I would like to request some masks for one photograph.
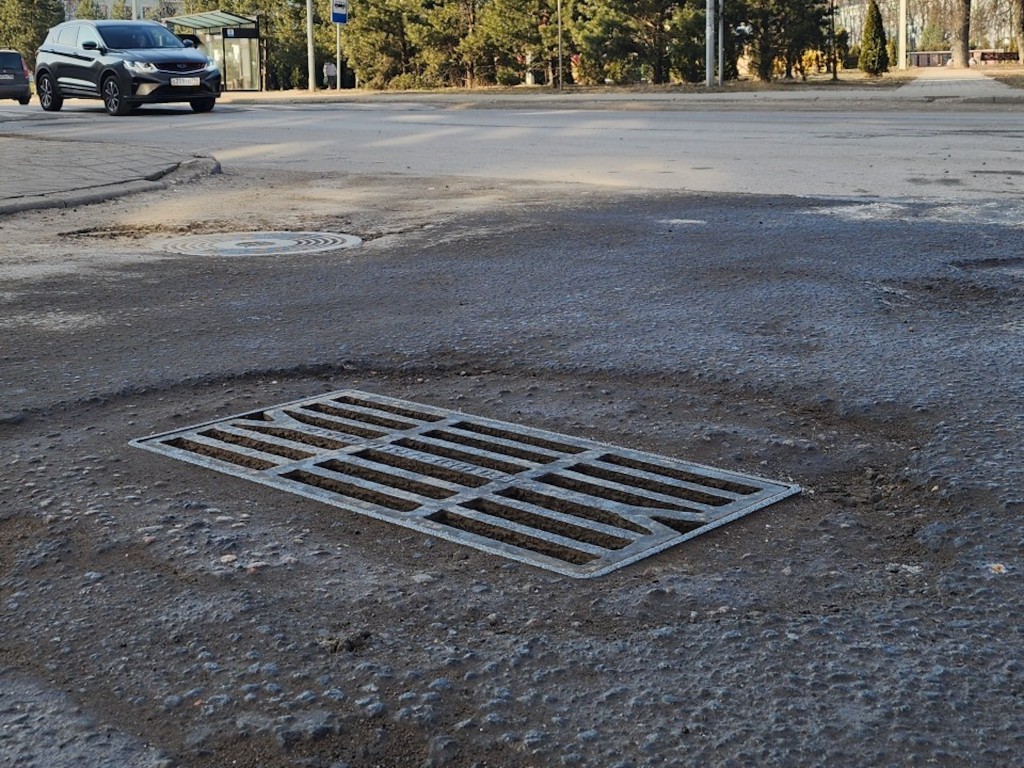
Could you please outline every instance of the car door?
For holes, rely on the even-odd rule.
[[[68,50],[68,55],[63,60],[61,69],[58,73],[58,81],[63,92],[69,95],[97,96],[99,92],[98,77],[100,66],[102,39],[96,29],[90,24],[83,23],[76,26],[75,38]],[[63,31],[58,42],[64,43]]]
[[[48,38],[45,50],[48,63],[54,78],[62,92],[67,92],[69,67],[72,63],[79,26],[78,24],[66,24],[57,29],[52,39]]]

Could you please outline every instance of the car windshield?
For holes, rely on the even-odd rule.
[[[105,26],[101,29],[101,34],[108,48],[124,50],[137,49],[166,48],[180,48],[184,47],[183,43],[166,28],[155,25],[127,25]]]
[[[14,69],[20,72],[22,68],[20,54],[9,52],[0,52],[0,68],[7,69]]]

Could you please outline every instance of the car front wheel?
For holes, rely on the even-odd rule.
[[[200,99],[194,99],[189,102],[191,107],[194,112],[199,113],[209,112],[214,108],[216,100],[213,98],[204,98]]]
[[[105,108],[110,115],[117,116],[123,116],[128,114],[131,108],[123,95],[118,79],[114,76],[109,76],[103,81],[102,90],[102,96]]]
[[[38,77],[36,85],[41,107],[46,111],[56,111],[60,110],[63,104],[63,99],[58,90],[55,82],[50,74],[44,73]]]

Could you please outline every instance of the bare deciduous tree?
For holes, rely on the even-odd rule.
[[[1010,23],[1020,62],[1024,65],[1024,0],[1010,0]]]
[[[951,40],[952,66],[962,68],[967,67],[969,58],[971,0],[957,0],[953,3],[954,13],[953,23],[951,29]]]

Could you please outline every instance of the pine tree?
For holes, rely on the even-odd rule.
[[[132,10],[127,0],[115,0],[110,7],[110,19],[129,20],[132,16]]]
[[[102,18],[102,12],[96,0],[79,0],[75,8],[75,18],[82,19],[97,19]]]
[[[44,39],[49,28],[65,20],[64,6],[62,0],[0,0],[0,47],[8,47],[19,51],[31,63],[37,49]]]
[[[887,41],[879,7],[876,0],[870,0],[868,11],[863,30],[861,51],[858,63],[859,69],[873,76],[877,76],[888,71],[889,60],[887,50]]]

